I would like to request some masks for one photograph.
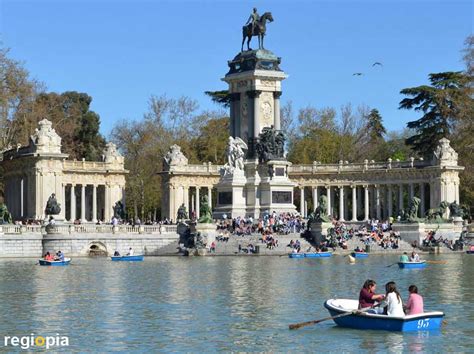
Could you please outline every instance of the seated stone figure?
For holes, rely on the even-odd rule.
[[[450,215],[452,218],[459,217],[463,217],[465,213],[462,207],[454,201],[453,203],[449,204]]]
[[[11,224],[12,222],[12,217],[6,205],[2,202],[1,204],[0,202],[0,224]]]
[[[204,196],[201,204],[200,211],[200,218],[198,219],[198,223],[213,223],[214,221],[212,217],[212,211],[209,205],[208,198],[207,196]]]
[[[402,221],[411,222],[415,222],[423,220],[418,217],[418,209],[421,201],[418,197],[413,197],[411,201],[408,209],[404,210],[401,214],[401,219]]]
[[[59,203],[58,203],[56,198],[55,193],[52,193],[47,202],[45,210],[45,214],[48,215],[57,215],[61,212],[61,208]]]
[[[188,218],[188,216],[186,208],[184,204],[184,203],[178,208],[177,215],[177,220],[184,220]]]
[[[318,201],[318,206],[313,213],[310,214],[308,218],[310,222],[330,222],[329,218],[327,214],[327,198],[325,195],[321,195]]]

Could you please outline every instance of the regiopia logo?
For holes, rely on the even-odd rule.
[[[57,332],[55,336],[46,336],[36,335],[32,333],[28,336],[4,336],[4,347],[19,347],[22,349],[38,348],[42,348],[49,349],[55,347],[64,347],[69,346],[69,336],[60,336]]]

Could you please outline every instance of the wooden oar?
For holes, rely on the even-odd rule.
[[[390,267],[394,265],[398,264],[398,262],[391,264],[385,267]]]
[[[356,310],[338,315],[330,317],[327,317],[319,320],[315,320],[294,324],[290,324],[289,326],[289,330],[298,329],[302,327],[319,323],[328,320],[334,319],[351,315],[365,312],[377,306],[379,306],[379,304],[369,307],[360,310]]]

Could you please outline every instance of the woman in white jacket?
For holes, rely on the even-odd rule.
[[[381,305],[382,307],[386,306],[386,314],[390,316],[404,317],[405,315],[403,308],[402,300],[400,295],[396,288],[396,283],[392,281],[385,284],[386,292],[386,296],[384,300]]]

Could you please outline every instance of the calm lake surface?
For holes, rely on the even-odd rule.
[[[0,260],[0,341],[4,335],[18,336],[34,334],[69,336],[70,345],[64,352],[148,351],[177,352],[252,351],[295,352],[333,351],[452,352],[474,351],[474,308],[473,303],[474,255],[449,254],[424,257],[433,260],[446,260],[447,264],[431,264],[426,269],[400,270],[397,266],[385,267],[397,261],[398,255],[374,255],[351,266],[341,255],[326,259],[289,259],[285,257],[151,257],[140,263],[112,262],[107,259],[74,258],[69,267],[39,267],[33,259]],[[376,279],[380,292],[387,281],[395,280],[406,302],[408,285],[415,283],[424,297],[425,309],[445,311],[447,323],[440,332],[395,333],[380,331],[367,331],[338,328],[331,320],[294,331],[288,331],[288,324],[327,317],[328,313],[322,302],[331,297],[357,298],[361,286],[366,278]],[[1,342],[0,350],[5,350]]]

